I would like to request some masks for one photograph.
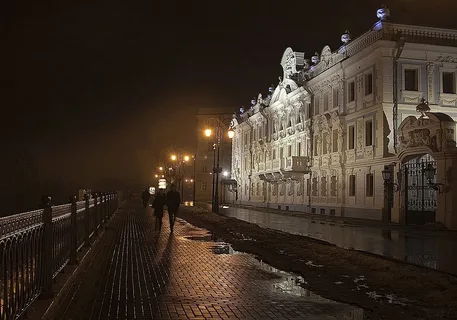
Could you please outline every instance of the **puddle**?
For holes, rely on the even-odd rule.
[[[206,242],[209,242],[214,240],[213,236],[210,234],[208,235],[204,235],[190,236],[186,236],[183,238],[190,240]]]
[[[308,288],[308,284],[302,276],[283,271],[272,266],[264,262],[253,255],[234,250],[230,244],[220,241],[218,242],[212,234],[207,233],[185,236],[184,238],[188,240],[207,242],[211,242],[210,250],[217,255],[231,255],[238,254],[248,258],[246,267],[256,269],[261,272],[272,276],[262,277],[272,292],[282,297],[279,301],[291,299],[297,299],[303,303],[314,303],[325,304],[332,309],[339,310],[337,319],[357,320],[361,320],[365,319],[363,309],[328,299],[316,294]],[[319,265],[315,265],[312,261],[308,261],[308,264],[318,267],[322,267]],[[336,286],[343,283],[335,283]],[[272,303],[280,303],[273,300]]]
[[[234,254],[238,253],[238,252],[234,250],[230,244],[224,243],[216,243],[216,245],[212,246],[211,249],[214,254]]]

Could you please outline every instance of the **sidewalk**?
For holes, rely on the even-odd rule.
[[[260,227],[269,228],[325,241],[343,248],[358,250],[450,273],[457,274],[457,258],[455,254],[457,250],[457,232],[453,231],[439,230],[422,227],[394,225],[387,225],[377,221],[370,221],[352,218],[321,216],[319,215],[284,211],[272,209],[224,206],[218,211],[223,216],[231,217],[259,225]]]
[[[174,234],[170,234],[166,215],[161,235],[157,235],[153,230],[154,223],[151,210],[140,207],[140,201],[133,200],[127,203],[115,217],[97,249],[95,263],[79,267],[85,270],[70,281],[73,285],[68,286],[67,291],[72,291],[69,299],[60,299],[47,315],[47,319],[344,319],[363,319],[363,310],[322,298],[299,286],[300,278],[272,268],[257,260],[252,255],[234,252],[228,244],[210,241],[206,230],[194,227],[182,220],[177,220]]]

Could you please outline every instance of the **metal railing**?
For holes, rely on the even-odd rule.
[[[68,264],[77,264],[77,252],[84,246],[89,246],[91,239],[116,210],[118,205],[118,197],[116,193],[94,193],[91,199],[86,195],[85,200],[77,202],[75,196],[71,197],[71,203],[57,206],[51,206],[50,197],[45,197],[43,203],[43,209],[26,212],[6,217],[0,219],[0,320],[17,319],[24,313],[29,305],[39,296],[52,297],[52,286],[53,278]]]

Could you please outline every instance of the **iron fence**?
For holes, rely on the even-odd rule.
[[[77,263],[77,253],[82,247],[90,244],[91,239],[116,210],[118,205],[118,197],[116,193],[95,193],[91,199],[86,195],[85,200],[77,202],[75,197],[71,197],[71,203],[57,206],[51,206],[49,197],[43,203],[43,209],[18,214],[0,219],[0,320],[16,319],[22,316],[29,305],[39,296],[47,297],[52,296],[52,280],[69,263],[73,264]]]

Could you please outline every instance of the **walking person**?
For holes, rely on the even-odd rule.
[[[161,231],[163,214],[164,214],[164,207],[166,203],[166,198],[164,193],[162,190],[158,190],[157,194],[155,196],[153,201],[152,206],[154,210],[155,222],[155,231]]]
[[[170,188],[170,189],[167,194],[166,198],[166,202],[168,210],[169,219],[170,227],[170,231],[173,232],[174,225],[177,211],[178,211],[181,201],[180,193],[176,190],[176,185],[171,183]]]
[[[145,209],[148,206],[150,198],[150,194],[148,188],[147,188],[143,191],[142,195],[143,205]]]

